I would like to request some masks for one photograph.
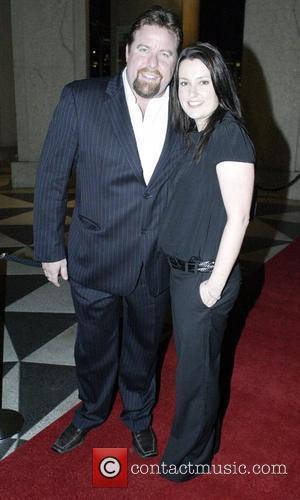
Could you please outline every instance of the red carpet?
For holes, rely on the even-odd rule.
[[[295,499],[299,490],[299,473],[296,462],[300,447],[297,409],[299,397],[299,372],[298,374],[300,317],[299,299],[300,295],[300,238],[268,263],[265,268],[265,282],[260,296],[248,317],[236,352],[230,404],[224,420],[221,448],[214,461],[216,473],[199,477],[184,484],[171,483],[156,475],[144,474],[129,474],[128,488],[111,488],[101,489],[92,487],[92,447],[127,447],[130,442],[130,435],[119,419],[121,408],[120,399],[116,401],[110,419],[101,427],[91,432],[83,445],[69,454],[59,456],[50,450],[51,444],[70,419],[72,412],[61,418],[0,463],[0,494],[2,499],[90,499],[94,498],[115,499],[121,498],[138,499],[154,498],[181,499],[228,500]],[[175,352],[171,341],[164,363],[160,398],[154,414],[154,424],[161,452],[165,444],[170,426],[174,402]],[[158,463],[155,459],[147,461],[139,460],[130,448],[128,454],[129,464]],[[286,464],[286,474],[268,473],[273,464]],[[216,465],[231,464],[231,474],[221,474]],[[251,470],[254,464],[264,465],[264,473],[256,474]],[[245,472],[244,464],[248,469],[244,475],[235,473],[238,466]]]

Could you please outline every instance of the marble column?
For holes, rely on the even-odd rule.
[[[63,86],[70,81],[87,77],[87,21],[88,17],[87,0],[11,0],[12,36],[13,46],[18,149],[18,162],[12,163],[12,182],[14,187],[33,187],[36,168],[41,149],[54,108],[57,102]]]
[[[0,49],[0,130],[0,150],[1,148],[0,160],[9,157],[10,151],[16,147],[17,140],[16,131],[15,101],[14,94],[13,56],[12,53],[11,26],[10,0],[1,0],[0,5],[0,34],[1,38]]]
[[[244,52],[242,66],[242,96],[248,127],[254,139],[258,155],[257,180],[260,186],[273,188],[287,184],[300,173],[300,144],[299,135],[300,131],[299,112],[300,82],[300,0],[246,0],[244,36]],[[300,199],[300,179],[295,184],[288,188],[271,193],[284,198],[295,199]]]

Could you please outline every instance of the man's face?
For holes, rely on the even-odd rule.
[[[156,25],[144,25],[135,33],[133,42],[130,47],[126,45],[127,78],[130,86],[137,96],[148,99],[163,94],[172,78],[177,58],[177,39],[176,35],[165,28],[160,27]]]

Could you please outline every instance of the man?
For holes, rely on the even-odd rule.
[[[89,430],[101,424],[108,417],[117,381],[124,406],[122,419],[132,432],[134,449],[144,458],[157,455],[156,437],[151,427],[151,412],[155,399],[155,374],[157,353],[168,296],[169,271],[165,258],[157,249],[158,228],[168,200],[169,180],[180,154],[180,143],[168,120],[169,83],[172,77],[182,39],[182,32],[173,14],[159,7],[153,7],[138,18],[132,27],[126,49],[127,65],[123,73],[111,79],[98,79],[73,82],[65,87],[51,123],[44,146],[37,176],[34,225],[35,243],[35,258],[41,261],[45,275],[54,285],[59,286],[59,276],[70,281],[72,296],[78,322],[75,357],[81,407],[76,411],[72,422],[51,447],[60,454],[70,451],[81,443]],[[72,169],[76,171],[76,203],[70,228],[67,257],[64,246],[64,220],[66,207],[68,178]],[[120,303],[123,308],[123,327],[122,344],[120,349],[118,330]]]

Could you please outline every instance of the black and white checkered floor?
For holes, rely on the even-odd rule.
[[[22,444],[63,414],[78,402],[74,369],[73,350],[76,322],[68,285],[66,282],[58,289],[47,282],[43,275],[41,268],[30,267],[13,262],[0,262],[0,276],[3,286],[1,292],[4,315],[4,327],[0,331],[0,343],[4,339],[3,354],[4,352],[2,407],[20,411],[26,420],[20,435],[0,441],[0,458],[4,458]],[[282,250],[292,241],[300,235],[300,202],[284,202],[276,200],[261,199],[258,204],[257,217],[249,226],[242,253],[242,258],[246,271],[250,272]],[[4,168],[4,173],[0,174],[0,252],[21,253],[32,246],[33,191],[28,189],[11,189],[9,170]],[[74,204],[74,195],[70,191],[66,224],[67,229]]]

